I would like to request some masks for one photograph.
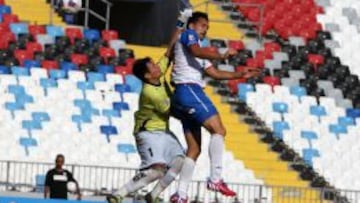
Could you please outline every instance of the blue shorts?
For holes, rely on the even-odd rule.
[[[181,121],[185,132],[189,130],[193,131],[196,130],[196,131],[201,130],[201,127],[204,122],[211,117],[218,114],[217,110],[213,104],[204,92],[201,86],[194,84],[175,84],[175,90],[174,94],[172,98],[171,111],[172,115],[177,118]]]

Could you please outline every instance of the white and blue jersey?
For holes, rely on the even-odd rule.
[[[204,70],[212,66],[211,62],[207,60],[196,58],[189,49],[189,47],[197,43],[200,47],[200,40],[197,33],[193,30],[189,29],[182,33],[178,41],[175,46],[174,55],[175,53],[175,63],[172,74],[172,80],[175,85],[175,91],[172,100],[171,110],[173,115],[181,120],[183,125],[184,131],[190,131],[200,135],[201,131],[201,126],[206,120],[218,113],[215,107],[206,95],[203,90],[205,86],[205,82],[203,79]]]

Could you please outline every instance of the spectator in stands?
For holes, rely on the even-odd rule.
[[[78,13],[82,6],[82,1],[80,0],[57,0],[55,4],[55,7],[56,9],[64,19],[65,21],[66,22],[70,24],[76,24],[77,22],[78,17]]]
[[[81,199],[81,195],[78,183],[77,182],[74,178],[71,172],[63,168],[64,163],[65,159],[63,155],[59,153],[56,157],[55,162],[55,168],[48,171],[46,175],[45,184],[44,197],[46,198],[57,199],[67,199],[68,197],[68,190],[67,186],[68,182],[74,182],[76,185],[76,189],[77,199],[79,200]]]

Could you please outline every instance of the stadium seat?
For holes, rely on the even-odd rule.
[[[118,33],[117,31],[113,30],[104,30],[101,32],[102,38],[103,40],[108,41],[113,40],[117,40],[119,38]]]
[[[83,37],[82,31],[78,28],[66,28],[65,31],[66,36],[70,38],[71,43],[74,44],[76,39],[82,39]]]
[[[29,33],[28,26],[28,24],[24,23],[12,23],[11,22],[10,27],[11,32],[17,35],[21,34],[25,34]]]
[[[90,82],[95,83],[93,82],[98,82],[105,81],[105,77],[104,74],[100,73],[90,72],[88,73],[87,74],[87,81]]]
[[[29,69],[24,68],[20,67],[12,67],[11,70],[12,70],[12,74],[13,74],[17,76],[29,76],[30,74]]]
[[[27,60],[31,60],[33,58],[33,54],[32,53],[27,51],[28,50],[21,50],[19,49],[14,51],[14,55],[19,62],[22,67],[24,65],[24,61]]]
[[[285,130],[289,130],[290,128],[289,124],[287,123],[289,122],[283,121],[274,121],[273,123],[273,127],[274,135],[278,138],[282,139],[283,137],[283,131]]]
[[[12,11],[10,6],[5,5],[1,4],[3,5],[0,5],[0,13],[1,15],[6,14],[11,14]]]
[[[37,121],[31,120],[23,120],[21,124],[23,129],[26,129],[28,133],[28,135],[31,139],[32,135],[32,131],[35,130],[41,130],[42,128],[41,123]]]
[[[3,14],[3,22],[8,24],[13,23],[18,23],[19,21],[19,19],[17,15],[11,14]]]
[[[108,142],[111,142],[110,136],[118,135],[118,132],[115,126],[100,126],[101,132],[101,133],[105,135]]]
[[[115,51],[113,50],[115,49],[105,47],[101,47],[99,50],[99,53],[101,57],[103,57],[107,65],[109,61],[110,56],[111,57],[115,57],[116,55]]]
[[[49,25],[47,26],[46,27],[46,33],[49,35],[53,37],[59,37],[64,36],[64,32],[62,27]]]
[[[96,68],[97,72],[105,74],[108,73],[114,73],[114,67],[110,65],[98,65]]]
[[[63,79],[67,77],[67,75],[65,71],[63,70],[50,70],[49,74],[50,78],[55,79],[53,80]]]
[[[114,102],[113,105],[113,109],[119,111],[126,110],[130,110],[129,105],[128,103],[124,102]]]
[[[43,61],[42,62],[42,68],[43,68],[49,71],[52,69],[58,69],[59,67],[58,63],[57,61],[49,60],[45,60]]]
[[[40,67],[41,65],[41,64],[39,61],[35,60],[24,60],[23,65],[25,68]]]
[[[46,34],[46,30],[44,26],[40,25],[29,25],[28,29],[30,34],[35,38],[38,34]]]
[[[77,66],[84,65],[88,64],[88,56],[84,54],[72,54],[71,57],[71,62],[77,65]]]
[[[46,176],[44,175],[36,175],[35,178],[35,192],[38,192],[43,193],[45,188],[45,184]]]
[[[125,78],[125,83],[130,86],[131,91],[134,92],[139,93],[141,92],[142,84],[142,83],[136,76],[132,75],[126,75]]]
[[[10,68],[9,68],[5,66],[0,66],[0,74],[10,74],[11,73]]]
[[[92,42],[94,41],[98,41],[100,38],[100,34],[98,30],[92,29],[85,29],[84,32],[84,37],[90,41]]]
[[[65,71],[68,72],[70,70],[77,70],[78,68],[79,67],[75,64],[70,62],[64,61],[62,63],[61,61],[60,68],[60,69]]]
[[[33,120],[35,121],[42,122],[46,122],[50,121],[50,117],[48,113],[44,112],[33,112],[31,115]]]
[[[239,84],[238,87],[238,96],[240,100],[246,102],[247,94],[248,92],[252,92],[254,91],[254,87],[250,84],[245,83],[243,84]]]
[[[29,156],[30,153],[29,150],[30,147],[34,147],[38,146],[38,145],[37,141],[33,138],[29,138],[21,137],[19,141],[19,144],[24,147],[26,155]]]

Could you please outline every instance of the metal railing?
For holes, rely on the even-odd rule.
[[[105,29],[109,29],[110,25],[111,12],[111,8],[113,4],[110,1],[106,0],[97,0],[105,4],[106,8],[106,12],[105,16],[103,16],[99,14],[90,8],[90,0],[85,0],[85,7],[80,8],[79,11],[84,12],[85,12],[84,27],[87,28],[89,27],[89,19],[90,15],[94,16],[95,17],[101,21],[105,23]],[[55,10],[56,6],[55,4],[55,0],[51,0],[50,5],[51,7],[49,17],[50,21],[49,24],[52,25],[53,23],[53,17]],[[91,0],[93,1],[95,0]]]
[[[203,202],[260,203],[309,203],[313,202],[320,203],[333,203],[360,202],[360,191],[356,191],[336,190],[324,188],[307,188],[280,186],[274,186],[247,184],[229,183],[229,186],[237,192],[237,198],[228,198],[213,192],[208,192],[206,188],[206,182],[202,181],[193,181],[190,186],[189,191],[189,198],[198,202]],[[99,194],[114,191],[119,188],[136,174],[136,170],[132,168],[106,167],[104,166],[90,166],[70,164],[64,167],[73,173],[75,179],[78,181],[83,193],[88,195]],[[41,185],[43,188],[43,183],[36,183],[36,175],[45,175],[47,171],[53,167],[53,164],[49,163],[20,162],[18,161],[0,161],[0,189],[7,190],[14,190],[24,192],[37,191],[41,191]],[[172,183],[169,188],[164,191],[163,196],[164,200],[168,200],[170,196],[176,189],[177,183]],[[154,183],[139,192],[134,196],[137,197],[143,195],[152,188]]]
[[[260,13],[260,18],[258,22],[245,21],[245,22],[240,21],[236,22],[234,20],[228,19],[227,20],[212,18],[210,14],[209,18],[210,22],[228,23],[240,25],[247,25],[256,26],[260,29],[257,29],[257,35],[260,42],[264,41],[263,40],[262,32],[264,21],[264,11],[265,7],[261,4],[251,3],[230,2],[225,2],[227,1],[221,2],[217,1],[215,2],[211,0],[208,0],[195,5],[193,5],[193,9],[196,10],[203,11],[207,13],[209,12],[209,4],[215,3],[219,5],[221,7],[227,5],[235,5],[239,7],[256,8],[258,8]]]

